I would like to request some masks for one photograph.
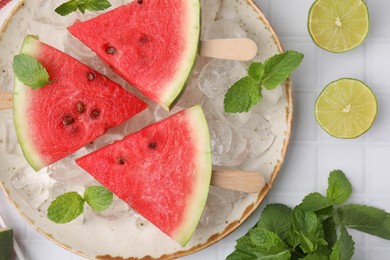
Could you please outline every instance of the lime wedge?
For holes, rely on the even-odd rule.
[[[376,117],[377,111],[377,101],[375,96],[371,89],[359,80],[343,78],[333,82],[326,86],[317,99],[315,105],[315,112],[316,120],[325,131],[331,135],[338,138],[355,138],[366,132],[372,125]]]
[[[0,228],[0,259],[3,260],[7,260],[11,259],[12,252],[13,250],[13,230],[11,229],[4,229]]]
[[[337,53],[347,51],[358,46],[363,42],[367,35],[369,30],[369,15],[367,6],[363,0],[318,0],[313,3],[309,12],[308,21],[308,30],[314,42],[320,47],[328,51]]]

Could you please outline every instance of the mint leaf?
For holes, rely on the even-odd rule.
[[[247,76],[241,79],[232,85],[225,95],[224,102],[224,108],[225,112],[236,113],[244,112],[248,112],[253,106],[257,104],[262,97],[260,91],[260,87],[257,83],[253,78]]]
[[[329,247],[333,247],[333,246],[337,240],[336,226],[333,220],[333,218],[328,218],[322,222],[324,233],[325,240],[327,243]]]
[[[326,198],[319,193],[315,192],[316,193],[311,193],[304,197],[304,198],[300,206],[304,211],[317,211],[323,209],[324,209],[330,206]]]
[[[291,225],[291,219],[292,209],[282,204],[270,204],[265,207],[257,224],[257,228],[262,228],[275,233],[282,239],[286,239],[289,229]]]
[[[56,198],[50,205],[48,209],[47,217],[52,221],[56,223],[61,223],[61,224],[69,222],[73,220],[83,213],[84,209],[84,201],[82,197],[76,192],[69,192],[61,195]]]
[[[84,0],[85,2],[83,5],[84,8],[90,11],[97,11],[104,10],[112,6],[108,0]],[[84,2],[80,0],[79,0],[79,2]]]
[[[38,60],[31,56],[26,54],[19,54],[14,56],[12,65],[15,76],[24,84],[34,89],[39,88],[45,85],[50,83],[49,80],[49,75],[44,67]]]
[[[299,259],[306,260],[329,260],[329,259],[328,255],[325,254],[321,252],[314,252],[316,253],[306,255],[305,257]]]
[[[286,52],[273,56],[264,62],[264,72],[262,80],[262,85],[268,89],[272,89],[284,82],[295,69],[299,66],[303,59],[304,55],[301,53],[294,51],[286,51]]]
[[[77,0],[72,0],[67,2],[66,2],[62,4],[55,9],[55,12],[61,15],[61,16],[65,16],[73,12],[77,11],[78,7],[78,5]]]
[[[90,186],[85,190],[84,194],[84,198],[85,200],[92,209],[98,212],[103,211],[110,207],[113,201],[113,193],[102,186]]]
[[[237,240],[236,250],[232,254],[227,257],[227,260],[244,259],[265,259],[286,260],[290,259],[291,255],[288,247],[281,238],[280,238],[274,233],[264,229],[256,227],[249,231],[248,235],[244,236]]]
[[[93,11],[97,11],[104,10],[112,6],[108,0],[71,0],[69,1],[64,3],[59,6],[55,9],[55,13],[56,12],[62,16],[65,16],[69,14],[78,10],[80,10],[84,14],[86,10]]]
[[[386,239],[390,240],[390,214],[381,209],[379,209],[374,207],[352,204],[335,209],[333,218],[336,224],[336,225],[343,226],[355,229],[373,235]]]
[[[248,75],[256,81],[260,81],[263,76],[265,67],[264,66],[262,63],[258,62],[252,62],[249,67],[248,71]]]
[[[330,173],[328,180],[329,185],[327,191],[327,198],[330,203],[336,205],[340,205],[347,201],[350,197],[352,193],[352,186],[351,184],[343,172],[339,170],[335,170]]]
[[[294,232],[299,238],[300,246],[303,251],[308,254],[315,252],[319,246],[324,245],[328,245],[324,239],[325,238],[323,229],[322,225],[320,221],[314,212],[310,212],[305,211],[298,206],[293,210],[292,217],[292,225]]]
[[[332,249],[332,252],[329,259],[332,260],[351,260],[354,253],[354,242],[352,238],[348,233],[345,227],[341,227],[340,232],[340,236],[336,243],[334,245]]]

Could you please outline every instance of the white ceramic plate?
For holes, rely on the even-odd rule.
[[[197,68],[186,92],[173,112],[201,101],[208,119],[213,139],[214,164],[228,165],[246,170],[257,170],[264,174],[268,183],[260,194],[244,194],[216,188],[211,188],[204,216],[189,244],[183,248],[126,206],[123,202],[117,200],[114,207],[106,213],[98,215],[87,207],[83,215],[71,223],[60,225],[50,222],[46,217],[47,207],[57,194],[67,191],[77,191],[82,192],[85,186],[94,182],[88,175],[74,165],[73,159],[96,148],[103,143],[117,139],[155,120],[169,115],[150,102],[150,108],[132,120],[133,124],[125,124],[113,130],[90,146],[37,173],[32,170],[25,161],[17,141],[13,124],[12,110],[0,110],[0,183],[9,199],[19,211],[21,215],[43,235],[67,249],[88,258],[103,258],[108,259],[117,257],[128,258],[175,258],[195,252],[213,244],[228,235],[245,221],[260,204],[274,183],[284,158],[291,134],[292,110],[291,81],[289,81],[275,90],[265,93],[263,102],[255,108],[251,114],[242,115],[237,118],[225,114],[215,106],[223,95],[205,90],[210,97],[204,97],[198,86],[203,88],[215,71],[227,68],[226,74],[219,74],[217,81],[238,77],[240,73],[244,73],[248,63],[210,60],[199,57],[197,64]],[[62,1],[40,1],[26,0],[19,3],[1,30],[0,47],[0,91],[12,91],[12,57],[18,53],[25,34],[36,34],[43,41],[65,51],[101,71],[127,88],[136,95],[140,94],[100,64],[92,52],[75,41],[64,28],[77,18],[88,19],[91,15],[73,14],[65,18],[55,15],[53,11]],[[283,50],[273,29],[260,10],[251,0],[223,0],[219,7],[216,1],[204,1],[202,20],[202,38],[237,37],[245,35],[257,42],[259,55],[255,59],[261,61]],[[233,143],[229,148],[220,139],[226,138]],[[123,4],[123,0],[112,0],[113,6]],[[226,130],[218,133],[219,126]],[[258,130],[261,134],[255,135]]]

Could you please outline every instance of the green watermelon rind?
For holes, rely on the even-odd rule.
[[[13,250],[13,229],[5,228],[0,228],[0,259],[11,259],[12,254]]]
[[[178,64],[178,69],[174,78],[171,79],[172,84],[169,90],[167,90],[165,94],[161,96],[159,104],[167,110],[169,111],[181,97],[190,78],[197,59],[200,43],[201,13],[200,0],[194,0],[186,6],[189,7],[188,18],[191,22],[188,23],[188,29],[185,31],[189,34],[185,38],[188,40],[187,51],[183,58],[183,62]]]
[[[194,154],[198,155],[197,161],[198,169],[197,167],[198,174],[196,174],[199,178],[194,184],[194,189],[193,194],[199,196],[190,196],[189,198],[188,205],[191,205],[186,210],[184,219],[188,219],[189,221],[181,223],[172,234],[172,237],[183,246],[184,246],[188,243],[196,229],[204,210],[206,203],[211,179],[212,169],[212,159],[211,142],[209,130],[207,122],[201,106],[197,105],[187,110],[189,121],[191,125],[191,129],[194,129],[193,133],[196,140],[198,151]]]
[[[13,95],[14,105],[13,107],[14,121],[17,137],[25,157],[28,162],[35,171],[39,170],[45,166],[45,164],[31,141],[29,133],[29,128],[25,113],[28,109],[28,99],[26,95],[26,89],[30,87],[25,85],[15,77],[14,82],[14,91]],[[20,52],[25,54],[32,55],[35,53],[38,47],[38,41],[36,36],[31,35],[27,35],[24,40]]]

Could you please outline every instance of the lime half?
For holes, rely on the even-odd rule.
[[[371,89],[362,82],[355,79],[348,79],[344,78],[333,82],[326,86],[317,99],[315,105],[315,115],[318,122],[323,129],[332,136],[339,138],[355,138],[366,132],[372,125],[376,117],[377,111],[377,101],[375,96]]]
[[[367,35],[369,30],[369,15],[367,6],[363,0],[316,0],[313,4],[310,10],[308,20],[308,30],[314,42],[320,47],[328,51],[337,53],[347,51],[358,46],[363,42]]]

